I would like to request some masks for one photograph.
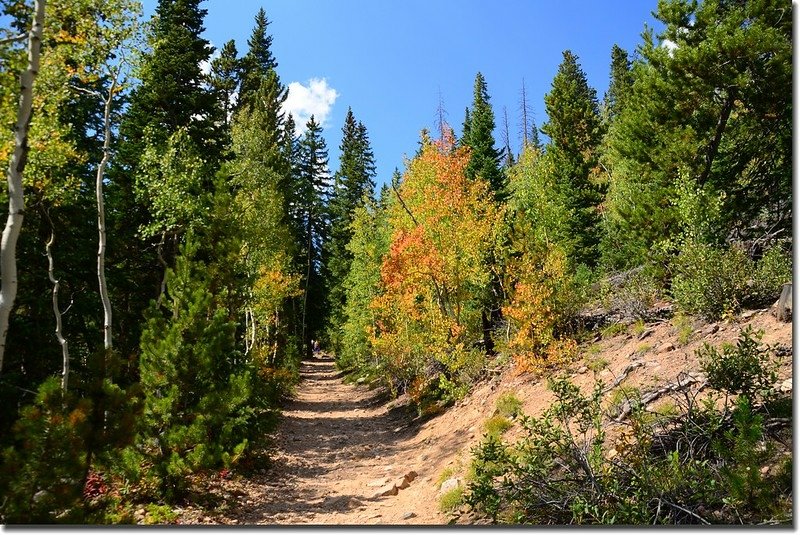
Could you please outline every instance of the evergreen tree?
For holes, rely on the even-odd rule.
[[[356,208],[362,205],[366,199],[373,199],[375,184],[374,179],[376,172],[373,155],[365,126],[356,120],[352,111],[349,107],[345,120],[341,145],[340,167],[334,176],[334,183],[330,206],[331,231],[328,243],[326,279],[329,290],[328,299],[329,307],[331,340],[337,350],[338,335],[343,321],[342,315],[345,302],[345,292],[344,283],[352,261],[352,254],[346,247],[353,237],[352,223]]]
[[[162,496],[170,500],[180,496],[185,489],[185,477],[194,470],[213,467],[241,453],[246,446],[247,415],[239,412],[249,398],[249,376],[236,366],[235,325],[226,319],[224,311],[215,307],[205,267],[196,259],[197,243],[190,237],[177,258],[175,269],[168,272],[166,310],[161,310],[154,302],[149,308],[147,325],[141,339],[141,382],[145,396],[143,421],[138,443],[139,450],[152,464],[155,478]]]
[[[597,245],[600,239],[598,206],[602,199],[602,191],[592,179],[592,173],[598,162],[598,151],[603,133],[596,93],[588,84],[585,74],[580,67],[576,56],[568,50],[563,53],[563,60],[552,83],[551,91],[545,96],[545,107],[549,121],[542,126],[542,131],[551,139],[546,151],[551,152],[555,163],[553,169],[558,175],[556,182],[563,196],[569,200],[566,208],[572,212],[572,233],[577,239],[577,246],[574,252],[576,262],[592,266],[597,262]]]
[[[279,66],[271,51],[273,37],[267,33],[269,21],[263,8],[260,8],[255,18],[255,26],[248,41],[248,51],[242,60],[241,69],[241,87],[239,95],[239,103],[244,104],[258,88],[264,76],[270,71],[274,71]]]
[[[328,168],[328,155],[325,141],[321,134],[322,129],[312,114],[306,125],[306,131],[299,142],[296,193],[296,199],[302,230],[300,246],[303,269],[303,290],[301,339],[307,352],[310,352],[309,340],[320,337],[325,317],[325,282],[322,276],[325,260],[323,253],[323,247],[329,235],[329,224],[328,203],[330,199],[332,186]]]
[[[631,63],[625,50],[615,44],[612,48],[611,57],[610,80],[608,89],[604,97],[603,108],[603,116],[606,124],[612,122],[618,115],[632,89],[633,81],[631,69]]]
[[[211,63],[211,70],[210,83],[217,95],[222,113],[222,119],[226,128],[230,126],[231,117],[235,103],[235,96],[239,85],[241,66],[241,62],[237,57],[238,54],[234,40],[230,40],[223,45],[219,57],[213,59]]]
[[[611,266],[626,267],[646,261],[653,244],[671,242],[685,227],[700,223],[684,220],[680,190],[690,189],[690,197],[722,201],[713,240],[719,244],[726,238],[759,239],[774,233],[790,233],[792,217],[791,204],[791,76],[792,52],[791,23],[786,19],[783,7],[763,1],[740,3],[709,0],[700,4],[672,1],[661,2],[656,16],[666,27],[659,35],[645,32],[639,60],[633,67],[635,81],[627,105],[622,109],[609,134],[607,162],[612,174],[606,209],[607,238],[604,243],[604,257]],[[669,48],[660,43],[673,42]]]
[[[120,139],[118,153],[109,170],[107,228],[114,239],[109,241],[107,252],[108,278],[112,299],[121,313],[116,315],[120,323],[117,333],[118,347],[125,352],[134,352],[137,347],[141,316],[150,298],[160,293],[164,274],[164,267],[158,257],[157,241],[144,245],[139,230],[154,224],[149,208],[134,192],[142,189],[141,159],[147,152],[157,160],[156,152],[166,150],[169,137],[181,129],[203,157],[207,173],[199,179],[202,191],[213,190],[213,175],[223,154],[224,140],[221,128],[215,123],[222,115],[217,96],[209,86],[200,68],[201,62],[207,62],[213,48],[202,35],[206,10],[199,8],[200,0],[160,0],[153,19],[149,39],[151,50],[142,56],[138,72],[141,82],[132,93],[129,106],[120,124]],[[177,240],[167,240],[162,255],[168,264],[177,252]]]
[[[121,134],[125,142],[121,150],[121,156],[125,164],[134,167],[143,148],[144,131],[151,130],[156,140],[163,141],[180,127],[187,128],[191,139],[199,146],[205,148],[210,157],[218,150],[219,133],[213,122],[220,115],[216,95],[207,88],[207,77],[200,71],[201,62],[207,62],[214,49],[202,35],[204,31],[203,20],[208,11],[199,7],[200,0],[159,0],[153,20],[152,30],[149,36],[152,51],[144,56],[140,71],[141,83],[133,92],[129,107],[121,126]]]
[[[488,182],[497,199],[502,198],[504,194],[505,180],[501,170],[502,150],[495,149],[494,131],[495,125],[494,114],[490,104],[487,86],[483,75],[479,72],[475,78],[472,110],[468,110],[465,122],[464,135],[462,145],[468,146],[472,149],[469,164],[467,168],[467,176],[472,179],[479,176]]]

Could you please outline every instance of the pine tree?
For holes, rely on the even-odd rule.
[[[791,78],[792,50],[791,25],[782,6],[769,2],[735,2],[707,1],[699,4],[665,0],[654,15],[665,25],[662,33],[647,32],[640,50],[641,60],[633,65],[635,81],[628,102],[611,128],[607,160],[613,175],[605,208],[609,238],[605,242],[604,255],[613,266],[626,267],[646,261],[653,243],[669,244],[687,227],[699,223],[706,227],[708,222],[688,221],[678,208],[681,198],[678,191],[689,189],[692,196],[722,200],[713,245],[720,245],[726,238],[759,239],[791,232],[792,211],[791,164]],[[662,45],[667,40],[675,45],[669,48]]]
[[[306,125],[306,131],[300,140],[298,149],[297,182],[295,188],[298,213],[302,227],[300,246],[303,269],[303,289],[301,339],[307,352],[311,338],[319,337],[324,322],[325,308],[325,282],[322,276],[324,266],[323,247],[329,235],[329,224],[328,203],[330,199],[332,186],[328,168],[328,155],[325,141],[321,134],[322,129],[312,114]]]
[[[211,69],[210,84],[216,93],[222,113],[222,119],[227,130],[230,125],[231,117],[235,103],[235,96],[239,85],[241,66],[241,62],[237,57],[238,54],[234,40],[230,40],[223,45],[219,57],[213,59],[211,63]]]
[[[264,76],[270,71],[274,71],[279,66],[271,51],[273,37],[267,33],[269,21],[263,8],[260,8],[255,18],[255,26],[248,41],[248,51],[242,60],[241,77],[241,87],[239,95],[239,103],[244,104],[259,87]]]
[[[197,469],[213,467],[242,452],[246,445],[247,416],[239,411],[249,398],[249,376],[236,366],[235,325],[227,320],[223,310],[215,307],[205,267],[196,259],[197,243],[190,236],[177,259],[175,268],[168,273],[167,310],[162,310],[153,302],[148,312],[148,321],[141,340],[141,384],[145,394],[143,422],[138,444],[144,456],[150,460],[163,498],[172,499],[180,496],[185,488],[185,476]]]
[[[494,131],[495,125],[494,114],[490,104],[487,86],[483,75],[479,72],[476,76],[474,84],[473,104],[465,120],[465,134],[461,145],[469,146],[472,150],[469,164],[467,168],[467,176],[472,179],[479,176],[488,182],[497,199],[501,199],[504,195],[505,179],[500,167],[503,151],[495,148]]]
[[[143,147],[143,137],[146,130],[152,130],[154,138],[162,141],[180,127],[187,128],[191,139],[199,146],[205,148],[212,157],[218,148],[219,134],[213,123],[215,118],[220,116],[216,95],[207,88],[207,81],[200,69],[201,62],[207,62],[214,49],[202,35],[204,31],[203,20],[208,11],[199,7],[200,0],[159,0],[153,22],[153,28],[149,38],[153,50],[145,56],[140,71],[141,83],[132,94],[129,107],[121,126],[121,133],[125,142],[121,151],[124,163],[134,166]]]
[[[552,83],[551,91],[545,96],[545,107],[549,121],[542,126],[542,131],[551,139],[546,151],[551,152],[555,163],[554,169],[558,176],[556,182],[569,203],[566,209],[573,211],[572,230],[577,240],[577,246],[574,252],[576,262],[594,266],[597,261],[597,245],[600,239],[598,206],[602,199],[602,190],[592,181],[591,176],[598,160],[598,150],[603,133],[596,93],[588,84],[585,74],[580,67],[576,56],[568,50],[563,53],[563,60]]]
[[[608,89],[604,97],[603,108],[603,116],[606,124],[610,123],[618,116],[621,109],[624,105],[627,97],[632,89],[633,81],[631,70],[631,63],[625,50],[615,44],[612,48],[611,57],[610,80]]]
[[[338,333],[343,322],[343,311],[345,303],[345,292],[344,283],[352,261],[352,253],[346,248],[352,239],[353,231],[351,227],[356,208],[363,205],[366,199],[373,200],[374,194],[376,168],[365,125],[356,121],[353,111],[349,107],[345,120],[341,145],[340,167],[334,176],[334,183],[330,206],[331,227],[327,250],[326,276],[329,292],[328,296],[331,339],[337,350]]]

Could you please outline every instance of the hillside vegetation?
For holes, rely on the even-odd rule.
[[[653,11],[664,30],[645,29],[636,52],[612,47],[608,92],[600,99],[573,52],[566,49],[545,100],[546,119],[539,127],[524,114],[524,147],[499,146],[487,79],[478,72],[460,133],[441,119],[435,132],[422,130],[416,153],[376,192],[376,168],[367,128],[349,108],[342,130],[340,168],[331,171],[321,125],[312,115],[299,136],[293,116],[282,111],[288,92],[278,73],[266,11],[259,9],[243,56],[231,40],[213,57],[199,0],[162,0],[146,25],[134,0],[1,0],[8,27],[0,29],[0,116],[9,128],[0,140],[0,154],[8,160],[7,223],[0,249],[0,430],[0,520],[6,523],[125,523],[143,520],[173,521],[172,506],[197,499],[198,481],[256,464],[286,402],[298,386],[300,364],[312,358],[312,341],[321,342],[348,381],[380,387],[395,399],[407,399],[421,420],[462,402],[496,370],[537,378],[553,392],[540,414],[528,415],[511,395],[505,397],[469,463],[469,482],[450,489],[446,510],[468,505],[475,521],[547,524],[786,523],[792,499],[791,464],[779,455],[791,449],[791,404],[777,367],[792,348],[765,345],[758,330],[742,329],[722,344],[692,348],[702,376],[670,374],[663,391],[605,381],[577,387],[566,373],[577,363],[601,377],[606,357],[593,346],[624,332],[641,339],[634,353],[648,356],[661,341],[647,333],[670,321],[677,346],[689,344],[701,324],[729,326],[745,312],[774,306],[776,331],[791,317],[792,252],[792,6],[771,0],[659,0]],[[620,378],[642,370],[634,358],[613,373]],[[670,393],[673,405],[651,407]],[[501,439],[512,428],[516,440]]]

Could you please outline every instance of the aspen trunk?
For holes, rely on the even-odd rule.
[[[106,229],[103,189],[103,178],[109,158],[111,131],[111,108],[117,84],[117,77],[112,75],[112,83],[104,107],[104,133],[103,156],[98,166],[96,178],[96,194],[98,225],[98,237],[97,270],[99,288],[104,314],[103,332],[104,338],[104,348],[108,350],[112,349],[112,312],[105,273]]]
[[[0,373],[2,368],[8,330],[10,313],[15,301],[17,290],[16,246],[24,216],[23,174],[27,159],[28,145],[28,132],[32,110],[33,92],[33,84],[39,69],[39,64],[46,0],[36,0],[34,7],[34,20],[28,39],[28,66],[21,76],[20,97],[17,119],[14,129],[15,142],[14,151],[10,159],[7,178],[8,184],[9,209],[6,223],[0,243],[0,310]]]
[[[48,260],[48,277],[53,286],[52,295],[52,304],[56,325],[55,334],[62,351],[62,358],[63,362],[62,369],[62,390],[66,392],[68,388],[69,368],[69,358],[68,341],[63,337],[62,322],[62,314],[59,304],[59,297],[60,281],[55,278],[54,261],[52,253],[52,247],[55,241],[55,231],[52,227],[52,220],[51,223],[51,236],[49,240],[46,244],[46,253]]]

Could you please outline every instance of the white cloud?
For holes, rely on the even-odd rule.
[[[672,55],[674,50],[678,47],[677,43],[674,42],[668,39],[664,39],[661,43],[660,46],[666,49],[670,55],[671,57]]]
[[[288,96],[283,105],[283,113],[291,113],[296,125],[296,132],[299,134],[305,131],[306,123],[313,114],[316,122],[324,128],[333,106],[339,95],[337,91],[329,86],[325,78],[311,78],[305,86],[299,82],[291,82],[288,86]]]

